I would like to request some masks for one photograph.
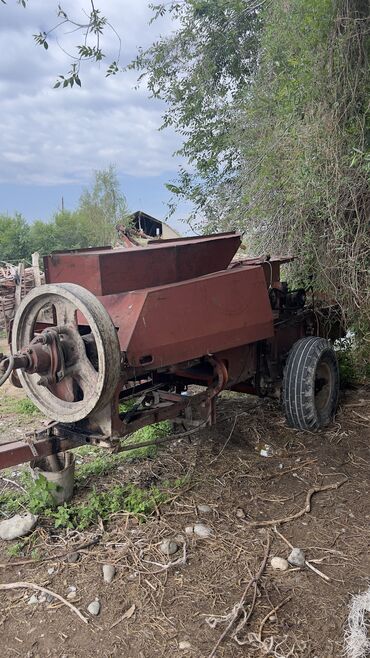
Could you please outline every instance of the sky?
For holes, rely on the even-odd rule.
[[[163,107],[161,102],[150,97],[145,83],[137,87],[137,73],[132,71],[105,78],[106,65],[86,64],[81,69],[82,88],[53,89],[57,76],[68,72],[71,61],[58,45],[70,52],[76,52],[76,47],[81,41],[79,33],[70,33],[71,27],[64,27],[49,39],[49,50],[36,45],[32,35],[41,31],[47,31],[57,23],[57,0],[29,0],[26,10],[14,0],[8,0],[7,4],[0,3],[0,213],[21,213],[30,222],[39,219],[48,220],[61,206],[63,197],[65,208],[74,209],[83,189],[92,183],[94,171],[115,165],[122,191],[127,199],[130,210],[142,210],[161,219],[165,218],[170,195],[164,183],[175,180],[180,158],[172,155],[181,144],[179,137],[170,128],[159,132]],[[95,4],[107,18],[121,37],[121,65],[127,64],[135,55],[139,46],[146,47],[159,37],[172,31],[175,27],[167,17],[148,25],[153,12],[148,8],[149,0],[97,0]],[[84,10],[89,12],[89,0],[66,0],[60,3],[64,11],[77,21],[84,20]],[[107,30],[102,47],[108,63],[116,58],[119,42],[112,31]],[[187,209],[184,204],[168,222],[185,234],[188,229],[179,219],[185,217]]]

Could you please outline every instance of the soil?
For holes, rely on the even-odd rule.
[[[86,624],[60,602],[28,604],[32,590],[17,589],[0,593],[1,658],[74,658],[103,657],[152,658],[165,656],[203,658],[274,657],[339,658],[342,654],[345,627],[351,596],[368,588],[370,570],[369,447],[370,390],[362,389],[343,394],[336,420],[328,429],[314,434],[288,429],[277,402],[227,394],[217,401],[217,426],[201,430],[193,439],[183,438],[161,449],[153,460],[133,461],[95,480],[98,489],[107,489],[117,482],[131,481],[143,487],[188,475],[186,483],[144,524],[125,514],[113,515],[108,522],[83,533],[75,531],[58,532],[44,524],[35,529],[34,544],[43,560],[20,564],[22,558],[9,558],[5,542],[0,542],[0,578],[3,583],[26,581],[39,584],[65,597],[71,584],[77,588],[73,603],[90,621]],[[290,550],[280,535],[304,551],[308,560],[331,580],[327,581],[307,568],[275,572],[270,565],[271,556],[287,557]],[[230,622],[230,615],[262,561],[269,537],[271,543],[268,562],[256,587],[252,584],[245,598],[246,614],[255,601],[249,621],[241,615],[213,654],[213,649]],[[310,509],[297,518],[278,525],[279,536],[272,527],[255,527],[252,522],[289,517],[304,509],[309,489],[343,482],[339,487],[313,494]],[[181,534],[186,546],[168,559],[158,550],[161,540]],[[185,534],[185,527],[201,521],[212,529],[212,537],[202,540]],[[70,552],[97,537],[97,543],[80,551],[80,561],[73,563],[58,555]],[[110,585],[103,581],[102,564],[114,564],[118,572]],[[14,415],[2,414],[0,432],[16,431]],[[101,604],[100,616],[92,618],[86,608],[97,596]],[[211,513],[199,513],[196,506],[201,503],[211,506]],[[282,603],[280,608],[260,627],[267,614]],[[169,560],[180,562],[168,567]]]

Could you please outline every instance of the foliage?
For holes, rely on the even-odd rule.
[[[191,163],[189,168],[181,168],[178,182],[167,187],[175,194],[189,198],[203,206],[210,190],[218,181],[228,177],[237,167],[237,154],[231,129],[233,125],[240,99],[248,95],[253,74],[257,65],[258,34],[260,26],[260,13],[259,8],[265,3],[243,0],[186,0],[153,5],[154,19],[167,14],[176,22],[176,31],[167,36],[162,37],[147,50],[141,50],[129,67],[141,72],[140,79],[146,76],[148,86],[153,96],[166,102],[163,127],[172,126],[185,138],[180,153]]]
[[[251,96],[245,104],[236,132],[240,136],[241,154],[241,168],[237,187],[233,189],[224,207],[229,219],[247,229],[251,243],[259,253],[289,249],[300,258],[292,273],[304,283],[313,275],[313,283],[317,292],[339,304],[348,325],[356,323],[358,332],[365,333],[368,328],[369,297],[366,273],[369,251],[367,216],[369,200],[369,162],[368,101],[369,83],[366,33],[365,6],[362,0],[352,2],[325,0],[289,1],[279,0],[268,9],[262,40],[260,65]]]
[[[18,212],[13,218],[7,215],[0,215],[0,257],[2,261],[13,261],[17,262],[23,259],[25,255],[30,253],[30,232],[29,227],[25,220]]]
[[[29,225],[21,215],[17,214],[13,217],[0,215],[0,254],[3,261],[16,263],[20,260],[24,259],[29,262],[32,252],[37,251],[43,255],[55,250],[74,249],[92,246],[102,246],[114,244],[116,234],[115,227],[117,223],[128,225],[130,221],[126,200],[121,191],[117,175],[113,165],[106,169],[95,171],[92,185],[90,189],[85,189],[80,198],[78,207],[76,211],[63,210],[56,213],[50,222],[45,222],[38,220]]]
[[[18,557],[23,554],[22,553],[24,547],[24,543],[22,542],[16,542],[14,543],[9,545],[6,550],[8,556],[11,557]]]
[[[369,151],[369,69],[368,4],[365,0],[280,0],[266,3],[241,3],[225,0],[197,2],[188,1],[157,6],[157,12],[171,12],[177,22],[175,34],[160,40],[138,58],[136,66],[146,70],[153,95],[166,101],[165,125],[172,124],[185,139],[182,152],[193,168],[193,173],[182,170],[177,184],[171,188],[174,193],[195,202],[196,230],[203,232],[241,229],[250,249],[256,253],[293,252],[299,259],[291,269],[291,276],[304,284],[313,276],[313,285],[320,296],[339,304],[345,321],[365,342],[369,340],[370,310],[368,266],[370,251],[368,223],[370,158]],[[241,69],[232,63],[240,59]]]
[[[125,224],[129,222],[127,202],[120,190],[118,178],[114,167],[111,164],[106,170],[96,171],[95,176],[94,184],[91,190],[86,189],[80,199],[78,212],[81,224],[84,227],[87,234],[87,238],[93,245],[105,245],[112,244],[116,236],[116,232],[115,228],[118,223]]]
[[[365,341],[358,340],[354,334],[350,334],[345,338],[340,340],[336,346],[336,353],[339,365],[340,379],[340,384],[343,389],[360,385],[370,381],[370,362],[368,357],[369,351]]]
[[[38,408],[36,406],[30,399],[26,398],[24,399],[17,400],[15,407],[16,411],[16,413],[21,414],[23,414],[29,416],[35,415],[40,413]]]
[[[47,510],[47,515],[52,517],[56,528],[60,527],[75,528],[81,531],[96,523],[99,519],[106,520],[113,514],[125,511],[137,517],[142,519],[152,514],[158,505],[166,500],[166,496],[157,488],[143,489],[131,484],[126,485],[116,485],[108,491],[98,492],[95,488],[83,503],[74,505],[65,504],[59,507],[57,511]]]
[[[57,487],[41,474],[37,480],[33,480],[29,472],[24,471],[20,478],[24,493],[20,490],[5,490],[0,495],[0,504],[4,513],[11,515],[19,511],[20,507],[36,514],[40,514],[52,520],[56,528],[76,528],[82,531],[100,519],[106,520],[114,513],[125,511],[143,520],[168,498],[167,489],[181,487],[185,482],[185,478],[163,482],[161,489],[154,486],[143,489],[132,484],[118,485],[101,492],[94,488],[81,503],[69,503],[56,507],[54,496]],[[75,482],[77,488],[85,487],[90,478],[105,475],[128,459],[141,459],[154,456],[153,446],[111,455],[90,447],[77,448],[76,455],[93,458],[92,462],[86,461],[81,465],[77,465]],[[136,443],[155,439],[169,434],[171,430],[170,422],[164,421],[154,426],[143,428],[133,434],[130,440]]]
[[[57,485],[49,481],[45,476],[40,473],[36,479],[28,486],[27,495],[28,498],[27,503],[27,510],[35,515],[41,513],[46,509],[55,507],[55,499],[54,495],[57,490]]]
[[[158,449],[153,445],[114,454],[110,454],[102,453],[101,449],[89,447],[87,449],[84,447],[80,448],[75,452],[82,455],[86,453],[92,456],[92,461],[87,461],[76,468],[76,483],[81,484],[90,478],[107,474],[110,471],[126,461],[136,459],[154,458]],[[125,444],[147,442],[169,435],[172,429],[169,421],[162,421],[162,422],[142,428],[133,433]]]
[[[82,63],[100,63],[106,56],[102,48],[102,38],[107,31],[113,34],[117,42],[117,52],[116,59],[109,64],[105,70],[106,78],[119,72],[119,62],[121,50],[121,39],[115,28],[95,5],[94,0],[89,0],[87,10],[82,9],[83,17],[82,21],[74,14],[67,13],[60,4],[56,4],[57,23],[46,31],[42,30],[33,35],[35,43],[46,51],[50,50],[48,45],[56,47],[66,55],[71,62],[71,67],[66,75],[59,75],[53,88],[81,87],[80,71]],[[82,43],[75,45],[75,52],[68,52],[62,38],[72,32],[81,34]],[[17,4],[24,8],[27,8],[27,0],[17,0]],[[3,5],[7,5],[7,0],[0,0]]]

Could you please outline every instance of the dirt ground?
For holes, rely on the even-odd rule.
[[[154,658],[162,656],[204,658],[272,657],[338,658],[342,655],[344,631],[351,596],[368,588],[370,571],[369,442],[370,390],[363,389],[344,393],[334,425],[317,434],[288,429],[276,402],[229,394],[219,399],[217,408],[218,422],[215,428],[201,430],[191,441],[186,438],[162,448],[154,459],[129,463],[96,480],[97,487],[107,488],[115,482],[130,481],[143,486],[188,475],[185,485],[144,524],[125,514],[118,514],[88,532],[57,531],[47,525],[36,528],[34,544],[42,560],[21,564],[21,558],[9,558],[5,542],[0,542],[0,578],[2,583],[25,581],[39,584],[66,598],[70,586],[76,587],[77,596],[72,602],[90,621],[86,625],[74,612],[58,602],[28,605],[31,590],[2,591],[0,598],[1,658],[76,658],[101,657]],[[273,571],[270,562],[272,556],[288,557],[290,549],[282,536],[294,546],[304,549],[307,558],[329,581],[307,568]],[[244,609],[214,652],[217,642],[226,629],[249,581],[259,570],[269,541],[269,559],[256,585],[252,583],[245,597]],[[29,426],[10,412],[2,412],[0,431],[8,439]],[[211,538],[199,539],[185,534],[185,527],[201,521],[212,529]],[[161,540],[176,537],[182,548],[168,559],[158,550]],[[256,527],[252,522],[287,518],[302,510],[301,516],[276,526]],[[104,563],[115,564],[117,572],[112,584],[104,583],[101,570]],[[96,538],[97,543],[79,551],[79,562],[68,562],[65,554]],[[91,619],[86,606],[97,596],[101,603],[100,616]],[[341,485],[313,494],[310,511],[305,511],[307,491],[336,484]],[[198,512],[198,504],[209,505],[211,512]],[[12,485],[0,480],[0,488]]]

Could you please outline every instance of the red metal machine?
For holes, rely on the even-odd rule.
[[[291,290],[280,279],[280,266],[291,258],[233,259],[241,243],[239,233],[227,233],[210,236],[153,242],[144,248],[120,249],[99,248],[54,253],[44,259],[46,285],[34,289],[25,298],[17,311],[12,328],[12,356],[2,359],[0,384],[12,373],[14,383],[23,386],[28,396],[52,422],[30,442],[20,441],[0,447],[0,468],[89,443],[119,450],[126,438],[141,426],[171,418],[190,426],[214,421],[214,399],[223,389],[279,397],[282,390],[283,407],[289,424],[302,429],[317,429],[329,423],[336,408],[338,393],[338,370],[335,355],[328,341],[320,336],[320,322],[313,308],[306,306],[306,294],[303,289]],[[135,401],[129,410],[123,403]],[[196,392],[189,394],[193,385],[197,386]]]

